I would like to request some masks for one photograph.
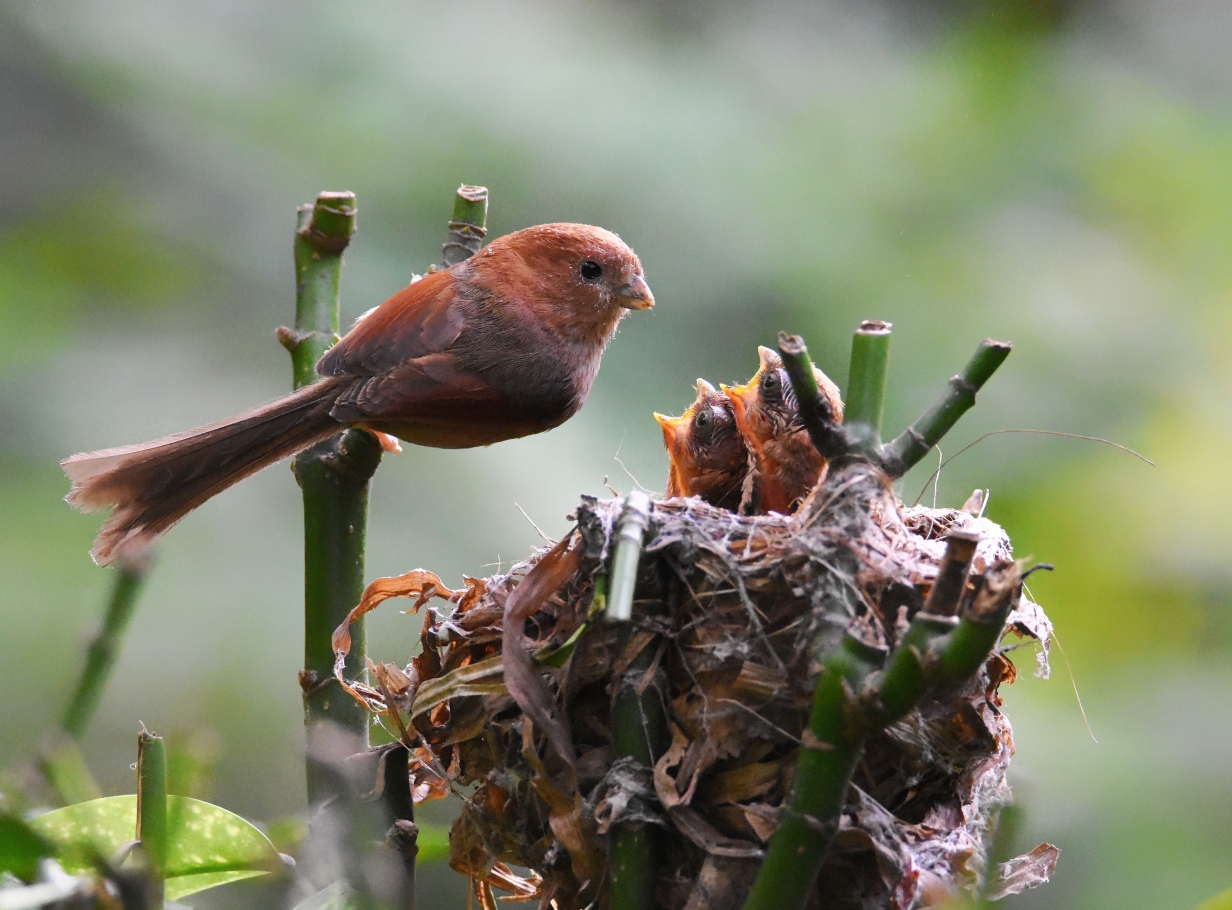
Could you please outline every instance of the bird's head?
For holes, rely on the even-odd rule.
[[[553,328],[581,340],[605,343],[621,317],[629,311],[653,308],[655,301],[636,253],[613,232],[589,225],[561,223],[535,226],[498,238],[465,264],[482,283],[498,285],[506,294],[520,299]]]

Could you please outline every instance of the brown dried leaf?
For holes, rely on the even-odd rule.
[[[683,910],[737,910],[743,903],[758,869],[758,865],[755,861],[707,856]]]
[[[582,553],[582,547],[570,548],[574,537],[570,534],[547,552],[507,598],[504,607],[502,660],[505,686],[526,715],[542,728],[559,755],[572,767],[576,758],[568,727],[559,717],[554,700],[533,664],[531,655],[524,645],[522,627],[526,620],[577,571]]]
[[[540,895],[542,888],[542,879],[537,873],[531,872],[530,876],[525,878],[517,875],[504,863],[496,862],[484,881],[490,886],[509,893],[500,899],[510,902],[522,902],[532,900]]]
[[[469,611],[481,600],[488,590],[487,580],[483,579],[464,576],[464,583],[467,589],[459,601],[456,612],[462,614]]]
[[[765,763],[757,762],[714,775],[699,788],[698,795],[701,800],[709,804],[719,804],[744,802],[767,793],[778,783],[780,772],[779,763]]]
[[[498,694],[503,694],[507,691],[504,680],[505,667],[499,655],[479,662],[467,665],[436,678],[427,680],[419,685],[410,714],[414,717],[419,717],[454,698]]]
[[[594,819],[585,810],[585,805],[575,787],[568,791],[557,786],[545,769],[534,746],[532,723],[528,717],[523,719],[523,756],[533,771],[532,786],[549,807],[549,825],[555,838],[569,853],[573,874],[578,883],[580,895],[594,895],[605,878],[605,852],[598,841]]]
[[[654,769],[654,780],[656,793],[664,807],[669,809],[677,805],[686,804],[691,800],[693,787],[688,785],[683,796],[678,789],[679,782],[676,776],[690,742],[681,729],[673,723],[672,728],[672,742],[669,748],[656,763]]]
[[[763,803],[754,803],[742,807],[748,824],[762,843],[767,843],[778,827],[782,812],[781,807],[770,806]]]
[[[1053,873],[1061,850],[1050,844],[1046,843],[1038,846],[1028,854],[1016,857],[1000,865],[998,877],[996,883],[990,890],[987,896],[989,900],[998,900],[1006,896],[1019,893],[1047,882]]]
[[[694,844],[709,854],[722,857],[752,859],[761,858],[765,852],[758,846],[749,841],[739,840],[725,836],[712,825],[696,810],[687,806],[677,806],[668,810],[669,817],[678,830]]]
[[[454,601],[462,595],[462,591],[455,591],[446,587],[435,573],[420,568],[399,576],[376,579],[366,588],[359,603],[333,633],[332,646],[336,654],[340,653],[344,656],[349,652],[351,644],[349,625],[384,601],[394,597],[413,597],[417,599],[408,612],[414,612],[433,597]]]

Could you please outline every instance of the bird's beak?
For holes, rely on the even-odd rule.
[[[640,275],[635,274],[618,291],[620,305],[631,310],[642,310],[652,308],[655,303],[653,295],[644,278]]]
[[[665,445],[670,449],[682,428],[684,421],[684,417],[670,417],[656,412],[653,416],[660,426],[664,435]]]
[[[738,429],[749,450],[759,462],[764,457],[762,453],[762,442],[753,431],[749,419],[749,406],[754,402],[757,391],[757,374],[746,385],[731,387],[722,384],[719,389],[727,394],[730,401],[732,414]]]
[[[727,395],[731,401],[733,412],[742,415],[746,411],[750,396],[755,390],[755,382],[751,380],[748,384],[737,386],[728,386],[724,384],[720,386],[721,391]]]
[[[744,385],[727,385],[719,384],[718,391],[723,393],[732,404],[732,416],[736,418],[737,427],[744,423],[744,415],[748,410],[748,394],[753,391],[753,382],[751,381]]]

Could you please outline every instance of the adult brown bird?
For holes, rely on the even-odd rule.
[[[759,346],[760,368],[746,385],[722,388],[729,396],[734,417],[749,451],[749,475],[745,488],[756,489],[756,501],[748,505],[752,511],[790,513],[818,482],[827,463],[816,450],[800,418],[797,399],[779,354],[768,348]],[[842,423],[843,409],[838,387],[821,371],[813,367],[819,391],[829,403],[836,422]]]
[[[350,426],[391,434],[413,444],[446,448],[474,447],[537,433],[561,424],[578,410],[590,390],[604,350],[625,312],[655,305],[639,259],[615,234],[595,226],[550,223],[500,237],[468,260],[415,281],[361,319],[315,366],[322,379],[284,398],[222,422],[143,444],[74,455],[61,463],[72,484],[66,501],[85,511],[116,506],[97,537],[91,556],[106,565],[121,551],[136,552],[206,500],[258,470]]]
[[[748,455],[744,441],[735,423],[728,396],[703,379],[698,378],[696,399],[680,417],[670,417],[656,413],[654,417],[662,429],[669,460],[668,497],[696,496],[713,505],[735,511],[740,504],[744,479],[748,466]]]

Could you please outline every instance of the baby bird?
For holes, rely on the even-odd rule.
[[[799,416],[798,402],[787,373],[777,352],[759,345],[760,368],[746,385],[721,388],[728,394],[735,420],[749,452],[749,472],[745,485],[750,501],[745,503],[746,510],[754,513],[777,512],[788,515],[820,480],[827,462],[816,450]],[[843,410],[838,387],[823,373],[814,366],[814,373],[820,393],[829,403],[836,422],[841,423]]]
[[[697,496],[712,505],[734,511],[740,506],[744,480],[748,465],[747,448],[735,422],[728,396],[703,379],[698,378],[696,399],[680,417],[669,417],[656,413],[654,417],[661,427],[670,462],[667,497]]]

